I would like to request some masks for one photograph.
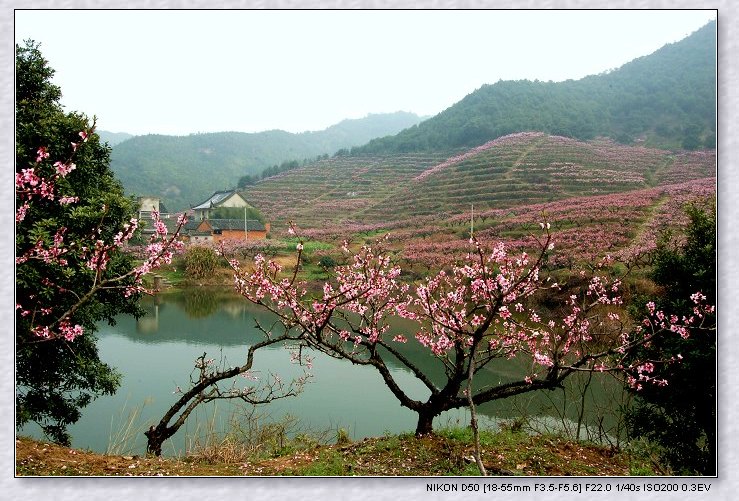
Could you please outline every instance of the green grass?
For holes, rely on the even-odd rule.
[[[293,238],[288,238],[283,240],[284,244],[284,251],[291,253],[295,253],[296,247],[301,240],[303,240],[303,250],[304,254],[310,254],[317,251],[328,250],[333,248],[333,245],[324,242],[312,240],[306,240],[295,237]]]
[[[280,434],[282,443],[268,452],[250,442],[241,445],[237,442],[214,443],[186,458],[127,458],[123,456],[106,456],[83,451],[76,453],[72,462],[68,448],[27,440],[18,441],[24,450],[17,455],[16,472],[21,475],[61,475],[101,476],[131,474],[146,475],[161,475],[230,476],[234,475],[283,476],[475,476],[480,475],[473,457],[472,433],[468,427],[442,429],[420,438],[411,433],[368,438],[353,442],[342,440],[340,434],[333,445],[299,436],[291,439]],[[480,435],[483,462],[489,474],[495,476],[645,476],[670,474],[657,461],[659,451],[647,442],[637,442],[620,450],[569,440],[553,435],[530,435],[510,428],[499,431],[481,430]],[[132,461],[142,464],[133,471],[129,468]]]
[[[321,453],[318,459],[305,468],[301,470],[298,474],[302,476],[344,476],[351,470],[351,466],[344,461],[340,452],[334,450],[330,450]],[[296,473],[286,471],[285,473],[292,475]]]
[[[180,285],[186,281],[185,270],[184,264],[179,265],[173,264],[175,265],[164,265],[152,273],[144,276],[144,283],[146,287],[153,287],[153,277],[157,275],[163,277],[165,283],[174,286]]]

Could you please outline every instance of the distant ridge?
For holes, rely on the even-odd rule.
[[[517,132],[534,131],[585,140],[601,136],[608,137],[625,144],[637,144],[674,149],[715,148],[716,58],[716,21],[708,24],[681,41],[666,45],[650,55],[636,59],[613,71],[580,79],[562,82],[520,81],[504,81],[484,86],[437,115],[392,137],[372,140],[366,145],[352,149],[352,154],[387,154],[475,147],[498,137]]]
[[[394,134],[405,128],[418,123],[422,118],[408,111],[383,114],[371,114],[361,119],[347,119],[322,131],[295,134],[277,130],[254,133],[229,132],[193,134],[186,136],[148,135],[135,136],[114,146],[111,157],[111,166],[129,194],[159,195],[170,210],[182,210],[199,201],[214,191],[235,187],[241,176],[261,173],[263,169],[285,161],[309,159],[333,154],[339,150],[366,143],[373,138]]]
[[[129,133],[121,132],[111,132],[103,130],[96,130],[96,132],[100,138],[102,142],[107,142],[111,147],[131,138],[135,136]]]

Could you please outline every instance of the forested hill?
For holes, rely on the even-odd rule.
[[[413,113],[398,112],[387,114],[371,114],[362,119],[345,120],[322,131],[295,134],[277,130],[255,133],[226,132],[193,134],[186,136],[146,135],[133,137],[113,146],[111,164],[117,178],[121,180],[128,194],[161,196],[168,210],[181,210],[200,202],[215,191],[235,186],[241,176],[260,173],[263,169],[285,161],[310,159],[366,143],[371,139],[394,134],[423,120]]]
[[[113,132],[102,130],[96,129],[96,132],[100,138],[101,142],[107,142],[111,147],[135,136],[129,133],[121,132]]]
[[[492,85],[485,85],[443,112],[390,138],[375,139],[365,146],[352,149],[352,154],[366,154],[416,152],[478,146],[492,139],[515,132],[536,131],[585,140],[604,135],[625,144],[637,142],[649,146],[692,149],[715,147],[716,51],[716,22],[712,22],[681,41],[667,45],[650,55],[636,59],[615,70],[603,74],[562,82],[520,81],[501,81]]]

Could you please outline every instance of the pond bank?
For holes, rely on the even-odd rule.
[[[417,438],[411,434],[390,435],[368,438],[354,442],[343,440],[331,445],[321,445],[308,441],[290,442],[268,456],[238,454],[237,444],[227,443],[197,450],[182,458],[102,455],[22,437],[16,439],[16,475],[21,476],[419,476],[472,476],[480,475],[472,458],[473,448],[469,428],[444,429],[433,435]],[[483,461],[489,474],[499,476],[617,476],[666,474],[652,459],[648,451],[622,450],[570,441],[551,435],[529,436],[523,433],[504,430],[499,432],[483,432],[481,436]]]

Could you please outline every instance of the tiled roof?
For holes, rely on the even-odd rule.
[[[208,199],[200,204],[192,207],[193,210],[208,209],[212,207],[216,207],[232,195],[237,192],[234,190],[230,190],[226,191],[217,191]]]
[[[207,219],[208,222],[215,231],[215,229],[226,230],[244,230],[244,219]],[[254,220],[247,220],[247,231],[265,231],[265,227],[261,222]]]
[[[197,229],[198,227],[202,222],[201,220],[198,220],[191,217],[187,221],[184,226],[184,230],[188,231],[192,231]]]

